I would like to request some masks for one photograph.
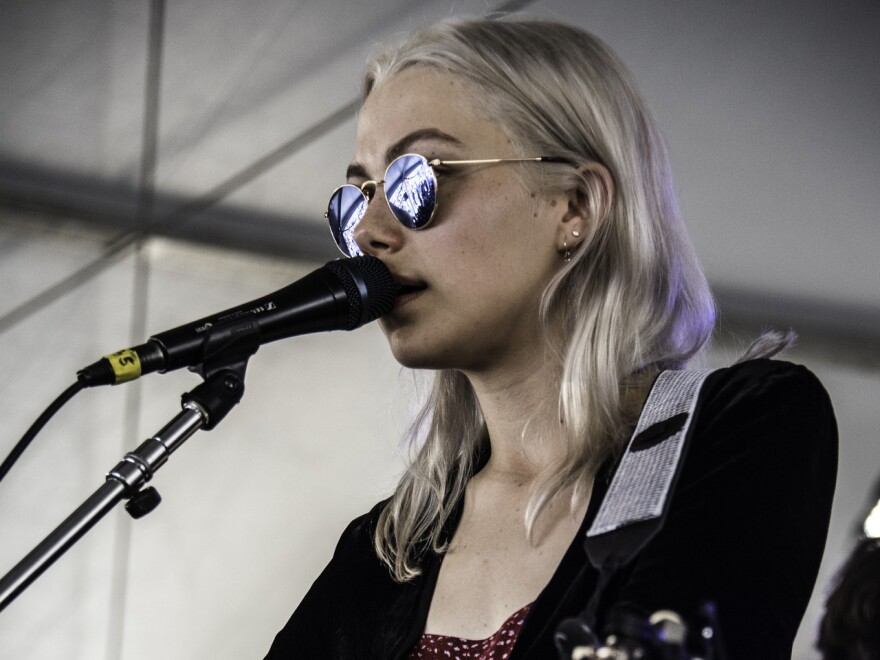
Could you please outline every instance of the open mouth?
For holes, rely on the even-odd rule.
[[[395,302],[395,308],[400,306],[414,299],[427,289],[427,285],[421,283],[397,282],[397,286]]]
[[[396,292],[396,296],[401,296],[409,294],[421,292],[427,288],[427,286],[423,284],[398,284]]]

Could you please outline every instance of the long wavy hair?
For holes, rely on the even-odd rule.
[[[413,33],[403,44],[379,54],[367,64],[362,97],[409,67],[427,67],[462,78],[477,91],[471,110],[497,120],[523,155],[557,155],[574,164],[520,169],[519,176],[548,192],[573,191],[595,217],[605,216],[593,226],[543,294],[540,314],[547,346],[558,359],[562,375],[557,391],[547,392],[558,404],[565,450],[563,457],[544,471],[533,488],[524,519],[525,530],[531,539],[536,519],[551,500],[570,488],[572,509],[588,495],[592,476],[603,461],[621,451],[634,418],[627,412],[626,391],[657,370],[682,366],[709,341],[715,319],[714,300],[679,215],[666,150],[654,121],[624,65],[604,43],[585,31],[560,23],[512,16],[500,19],[450,19]],[[444,552],[448,538],[444,530],[470,479],[489,454],[489,440],[479,404],[468,379],[459,371],[436,371],[431,391],[408,434],[411,453],[405,473],[379,518],[374,534],[374,548],[398,581],[418,576],[425,551]],[[593,168],[576,166],[599,162],[610,174],[614,185],[608,186]]]

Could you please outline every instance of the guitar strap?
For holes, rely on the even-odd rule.
[[[715,370],[662,371],[653,386],[625,452],[621,459],[596,516],[587,532],[584,547],[591,564],[600,571],[600,582],[587,608],[587,620],[592,624],[601,593],[614,571],[629,562],[663,526],[689,442],[700,392],[706,379]]]

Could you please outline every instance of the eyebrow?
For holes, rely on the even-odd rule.
[[[385,153],[385,163],[389,163],[397,157],[409,152],[413,144],[425,140],[434,140],[444,142],[456,146],[464,146],[463,142],[452,135],[434,128],[417,129],[408,134],[390,146]],[[357,178],[370,179],[365,166],[355,161],[348,166],[346,173],[346,179]]]

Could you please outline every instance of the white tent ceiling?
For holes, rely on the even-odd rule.
[[[499,2],[464,0],[343,2],[192,0],[1,0],[0,5],[0,208],[0,221],[47,229],[38,261],[32,238],[16,240],[17,225],[0,232],[0,333],[7,377],[3,413],[9,443],[58,389],[58,375],[43,377],[53,357],[75,343],[78,357],[121,346],[130,318],[113,310],[116,299],[129,300],[131,272],[150,259],[153,279],[125,310],[151,333],[199,316],[176,307],[181,300],[207,313],[265,292],[266,280],[279,284],[311,265],[261,257],[260,253],[315,261],[336,257],[322,218],[327,193],[337,185],[351,156],[360,68],[373,45],[448,14],[486,12]],[[509,4],[586,27],[610,43],[632,68],[669,142],[686,221],[729,322],[793,325],[810,341],[838,349],[852,364],[818,363],[841,420],[842,460],[829,567],[838,565],[853,513],[876,470],[876,376],[880,360],[880,272],[874,254],[880,246],[880,75],[880,5],[873,0],[829,2],[550,0]],[[305,338],[296,351],[265,348],[279,372],[252,378],[250,399],[224,429],[215,460],[204,450],[163,476],[162,492],[173,502],[135,547],[189,548],[198,535],[175,533],[224,499],[230,483],[242,481],[225,538],[208,540],[175,568],[162,564],[163,588],[151,589],[156,578],[132,573],[129,601],[118,594],[103,604],[103,568],[85,572],[68,556],[4,619],[5,643],[68,649],[70,640],[101,637],[90,627],[109,618],[58,596],[67,569],[74,599],[90,594],[122,619],[118,602],[128,602],[129,622],[106,625],[125,634],[126,657],[175,657],[156,652],[157,609],[148,599],[170,592],[206,563],[221,564],[247,543],[238,527],[269,502],[278,509],[256,518],[272,531],[284,514],[297,523],[305,546],[333,542],[339,524],[361,509],[340,483],[360,486],[362,501],[372,503],[389,467],[378,449],[396,438],[382,417],[395,374],[376,327],[363,334],[368,349],[340,337],[322,354]],[[65,426],[58,421],[4,485],[5,530],[33,521],[41,539],[103,467],[118,459],[118,450],[84,436],[69,444]],[[114,438],[123,406],[131,436],[155,431],[156,411],[185,375],[178,372],[147,383],[142,426],[118,389],[65,411],[98,421],[81,424],[90,432]],[[264,565],[265,592],[278,599],[263,608],[282,617],[332,549],[320,546],[294,587],[275,588],[294,535],[283,529],[272,560],[241,552],[245,560]],[[341,382],[357,392],[351,427],[306,416],[327,404],[321,395]],[[158,240],[136,256],[131,249],[140,232],[168,234],[256,251],[257,255],[215,258],[211,250]],[[184,637],[230,647],[241,631],[214,640],[240,603],[206,617],[203,634]],[[208,608],[229,567],[213,566],[190,595]],[[187,497],[174,495],[195,456],[216,466],[217,479],[202,473]],[[62,448],[51,458],[68,474],[68,490],[34,471],[52,446]],[[108,232],[105,244],[51,229],[73,223]],[[192,621],[193,599],[176,610],[163,603],[164,622]],[[106,536],[80,552],[88,567],[113,546]],[[252,623],[251,652],[281,623]],[[331,501],[336,517],[317,511],[311,531],[306,512],[318,499]],[[11,532],[3,567],[20,557],[29,540],[12,547]],[[336,498],[313,495],[331,470]],[[21,506],[34,488],[40,491],[40,507]],[[256,455],[242,442],[250,432],[261,440]],[[358,443],[333,445],[333,438],[349,439],[356,427]],[[251,477],[228,479],[232,464]],[[378,373],[382,384],[357,390]],[[246,594],[257,579],[240,577]],[[86,363],[71,355],[65,370]]]
[[[182,0],[173,2],[5,0],[0,9],[0,202],[127,229],[138,228],[297,257],[328,258],[335,256],[321,219],[327,193],[338,184],[351,153],[359,74],[364,57],[374,45],[441,16],[497,9],[484,0],[323,2]],[[797,325],[873,353],[880,339],[880,274],[874,254],[880,246],[880,116],[879,112],[880,8],[875,1],[706,3],[698,0],[642,2],[549,0],[507,4],[584,26],[612,44],[634,71],[669,141],[685,214],[698,250],[730,320]],[[5,307],[0,329],[16,322],[30,310]],[[51,301],[35,289],[21,299],[35,309]],[[159,18],[151,40],[151,8]],[[150,47],[155,56],[151,92]]]

